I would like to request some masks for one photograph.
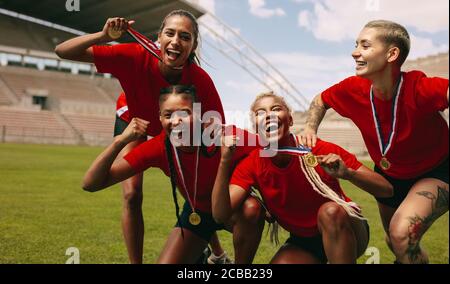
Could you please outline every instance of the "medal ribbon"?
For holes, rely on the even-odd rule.
[[[130,27],[127,29],[127,33],[132,37],[142,46],[154,56],[161,62],[163,62],[161,57],[160,54],[161,51],[155,43],[147,38],[146,37]],[[172,67],[171,68],[176,70],[180,70],[183,69],[183,64],[182,66]]]
[[[394,100],[392,107],[392,120],[391,127],[387,143],[385,145],[384,141],[381,128],[381,124],[378,116],[376,110],[374,101],[373,86],[371,86],[370,94],[370,98],[373,116],[379,144],[380,148],[381,155],[384,157],[392,145],[392,142],[395,135],[395,131],[397,120],[397,115],[398,101],[401,89],[403,82],[403,76],[401,76],[399,81],[397,87],[393,100]]]
[[[295,156],[301,156],[308,153],[312,152],[312,149],[299,144],[298,142],[298,138],[292,133],[291,134],[294,138],[296,142],[296,147],[287,146],[283,147],[280,147],[276,149],[266,148],[263,149],[266,150],[273,151],[275,152],[283,154],[287,154]]]
[[[320,195],[335,202],[343,208],[350,216],[363,220],[366,220],[361,214],[361,210],[357,204],[353,202],[349,202],[345,201],[344,197],[332,190],[327,184],[323,182],[320,176],[313,167],[306,166],[303,157],[299,157],[300,167],[304,175],[312,187],[312,189]],[[299,144],[298,137],[294,137],[296,138],[296,147],[303,146]]]
[[[185,181],[184,176],[179,158],[178,153],[175,147],[172,144],[172,149],[175,154],[175,166],[177,173],[180,178],[182,185],[182,186],[186,193],[187,198],[193,212],[195,212],[195,206],[197,190],[197,180],[198,174],[199,154],[199,149],[200,148],[196,147],[196,162],[195,171],[194,192],[194,204],[190,198],[188,190]]]
[[[160,50],[155,43],[150,40],[132,28],[130,27],[127,29],[127,33],[132,37],[141,45],[154,56],[160,61],[162,61],[162,60],[159,54]]]

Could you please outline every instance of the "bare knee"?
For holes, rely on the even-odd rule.
[[[419,237],[415,240],[410,240],[409,238],[409,234],[408,227],[406,224],[396,223],[391,223],[389,229],[389,237],[388,239],[392,249],[396,254],[400,254],[406,252],[408,245],[409,241],[417,242],[419,241]]]
[[[124,195],[123,193],[124,205],[125,207],[131,209],[141,209],[142,205],[143,199],[142,187],[130,187],[124,188]]]
[[[336,203],[332,202],[324,203],[319,209],[318,214],[318,225],[319,229],[322,233],[337,234],[341,231],[345,229],[350,229],[351,225],[350,218],[344,209]]]
[[[244,202],[242,206],[242,211],[241,213],[242,217],[245,221],[246,222],[255,224],[260,222],[265,219],[264,218],[262,207],[260,203],[254,198],[252,197],[248,197]]]

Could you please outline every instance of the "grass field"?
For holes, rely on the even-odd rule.
[[[31,145],[0,144],[0,263],[51,263],[64,264],[69,257],[65,255],[67,247],[75,247],[80,250],[80,263],[128,263],[127,256],[121,232],[121,189],[117,185],[98,193],[83,192],[80,185],[83,174],[89,165],[102,148],[64,146]],[[175,222],[174,208],[168,179],[158,170],[151,169],[145,173],[143,212],[145,221],[144,263],[154,263],[167,237]],[[344,189],[349,196],[362,206],[371,228],[371,238],[369,247],[375,247],[380,251],[381,263],[392,263],[394,259],[384,242],[384,235],[379,218],[375,200],[365,193],[356,189],[348,183],[343,183]],[[447,213],[436,222],[424,238],[423,245],[428,252],[432,263],[449,263],[449,223]],[[254,263],[268,263],[277,249],[269,240],[266,229]],[[225,249],[232,254],[231,233],[220,231],[219,235]],[[280,241],[284,243],[287,233],[281,232]],[[369,256],[362,256],[358,262],[365,263]]]

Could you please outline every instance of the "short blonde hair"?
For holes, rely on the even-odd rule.
[[[269,91],[271,92],[267,92],[259,94],[255,99],[251,106],[250,111],[251,109],[250,116],[250,121],[251,119],[253,129],[256,131],[256,125],[255,125],[253,120],[255,117],[255,111],[256,105],[258,102],[260,100],[268,97],[273,98],[281,103],[283,107],[285,107],[288,111],[291,116],[292,116],[292,110],[291,108],[285,100],[284,97],[276,95],[273,91]]]
[[[405,62],[408,55],[410,51],[410,37],[408,32],[405,27],[397,23],[391,21],[385,20],[375,20],[367,23],[363,28],[372,28],[380,30],[379,38],[387,45],[393,45],[399,48],[400,52],[399,58],[399,62],[400,66]]]
[[[287,109],[290,114],[292,114],[292,110],[291,108],[285,100],[284,97],[276,95],[273,91],[269,91],[269,92],[262,93],[257,96],[252,104],[250,109],[252,112],[252,114],[255,110],[256,105],[258,101],[264,98],[269,97],[273,98],[277,100]]]

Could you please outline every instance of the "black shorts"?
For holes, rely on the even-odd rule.
[[[324,248],[322,239],[322,235],[319,234],[315,236],[311,237],[301,237],[290,234],[290,237],[286,240],[285,244],[293,245],[298,247],[310,253],[316,257],[321,263],[327,263],[328,261]],[[367,220],[363,220],[364,224],[366,228],[368,236],[368,240],[370,240],[370,230]]]
[[[392,208],[398,208],[408,194],[412,186],[418,181],[425,178],[432,178],[440,180],[448,184],[449,180],[449,162],[448,157],[442,163],[432,170],[418,177],[410,179],[402,180],[404,179],[398,179],[391,177],[386,174],[377,166],[374,167],[374,171],[380,174],[384,177],[393,185],[394,191],[394,196],[387,198],[376,198],[379,203],[386,205]]]
[[[123,132],[129,124],[129,123],[122,119],[116,115],[115,123],[114,128],[114,137],[119,135],[123,133]]]
[[[189,202],[185,202],[183,208],[182,212],[180,216],[180,221],[182,225],[183,230],[187,229],[191,231],[201,238],[208,242],[209,242],[211,238],[215,231],[224,229],[223,224],[217,224],[213,218],[211,213],[206,213],[196,210],[196,212],[201,216],[201,221],[199,225],[194,225],[190,224],[189,220],[189,216],[192,212]],[[178,220],[174,227],[180,227]]]

